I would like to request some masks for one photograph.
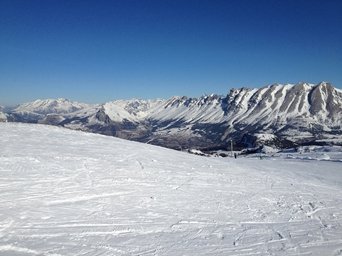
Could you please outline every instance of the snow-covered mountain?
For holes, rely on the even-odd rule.
[[[282,157],[274,156],[261,160],[253,158],[206,158],[140,143],[45,125],[12,123],[0,123],[0,139],[2,143],[0,158],[0,255],[33,256],[116,255],[173,256],[266,255],[292,256],[299,255],[340,255],[342,231],[342,182],[341,161],[341,149],[337,149],[336,155],[324,148],[324,152],[311,152],[317,149],[302,148],[303,154],[288,152]],[[304,159],[319,159],[302,161],[296,157]],[[329,155],[336,157],[329,161]]]
[[[7,114],[5,112],[5,108],[4,107],[0,105],[0,122],[6,122],[7,120]]]
[[[26,103],[19,105],[16,109],[15,107],[14,112],[19,113],[32,113],[45,115],[48,114],[67,114],[69,113],[78,111],[82,109],[88,108],[92,105],[87,104],[69,101],[68,99],[60,98],[58,99],[52,99],[40,100],[40,99],[33,102]]]
[[[31,102],[22,104],[18,106],[11,111],[11,121],[28,122],[39,122],[53,124],[58,124],[64,120],[64,115],[67,115],[71,113],[76,114],[80,111],[84,111],[90,109],[96,108],[97,105],[93,105],[71,101],[63,98],[53,99],[38,100]]]
[[[146,142],[174,148],[207,147],[224,147],[232,140],[238,145],[257,145],[261,137],[264,144],[275,144],[281,147],[298,143],[309,143],[327,140],[334,142],[341,138],[342,130],[342,92],[325,81],[316,85],[306,83],[292,84],[276,84],[258,89],[232,89],[227,96],[211,95],[198,98],[176,97],[166,100],[118,100],[99,105],[89,105],[62,100],[37,101],[21,105],[11,113],[15,121],[28,121],[60,125],[74,129],[78,129]]]

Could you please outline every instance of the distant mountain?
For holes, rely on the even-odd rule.
[[[0,122],[6,122],[7,120],[7,114],[5,112],[5,108],[4,107],[0,105]]]
[[[51,121],[43,121],[46,120],[51,120],[56,118],[61,121],[64,120],[63,116],[72,113],[76,113],[83,110],[93,108],[97,105],[92,105],[88,104],[75,102],[67,100],[67,99],[60,98],[58,99],[52,99],[38,100],[31,102],[22,104],[13,109],[10,113],[11,115],[11,121],[24,122],[32,122],[34,123],[39,122],[43,122],[48,123]],[[57,124],[59,123],[59,121],[56,123],[54,120],[53,124]]]
[[[14,111],[16,113],[32,113],[44,115],[51,114],[67,114],[73,112],[74,112],[87,108],[92,107],[92,105],[87,104],[83,103],[73,102],[66,99],[61,98],[57,99],[35,100],[37,101],[22,104],[15,108]]]
[[[263,144],[284,147],[300,144],[321,143],[341,143],[342,129],[342,92],[328,83],[323,82],[316,85],[305,83],[280,85],[276,84],[258,89],[243,88],[230,90],[227,96],[211,95],[198,98],[176,97],[166,100],[118,100],[99,105],[91,105],[68,101],[64,99],[52,100],[40,100],[20,105],[8,114],[11,121],[28,122],[36,122],[56,125],[119,137],[174,148],[213,148],[226,147],[232,139],[235,145],[242,147]]]

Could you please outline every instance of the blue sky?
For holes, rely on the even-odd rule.
[[[198,96],[212,93],[225,94],[233,87],[259,87],[274,83],[293,83],[304,81],[315,83],[322,81],[330,81],[337,87],[342,88],[342,1],[322,0],[238,0],[234,1],[200,0],[136,0],[113,1],[93,0],[70,1],[56,0],[0,0],[0,105],[11,105],[41,98],[53,98],[62,97],[84,102],[99,103],[115,99],[142,98],[167,98],[174,95]]]

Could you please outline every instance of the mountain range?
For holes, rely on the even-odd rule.
[[[325,82],[314,85],[306,83],[290,84],[275,84],[257,89],[244,88],[232,89],[226,96],[214,95],[203,96],[198,98],[180,97],[175,97],[165,100],[117,100],[101,104],[88,104],[75,102],[64,99],[56,99],[38,100],[20,105],[11,109],[0,108],[0,121],[36,123],[48,124],[97,133],[178,149],[193,148],[206,149],[227,148],[232,140],[236,147],[255,147],[263,144],[281,148],[307,144],[342,144],[342,91]]]

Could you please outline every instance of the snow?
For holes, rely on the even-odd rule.
[[[284,137],[295,142],[302,142],[302,137],[309,137],[313,140],[317,140],[318,131],[322,133],[321,139],[333,143],[339,143],[336,139],[330,140],[325,140],[329,133],[335,134],[340,137],[340,130],[342,117],[340,109],[342,97],[340,90],[336,89],[325,83],[321,83],[316,85],[304,83],[296,84],[276,84],[258,89],[232,89],[227,96],[211,95],[197,98],[179,97],[173,97],[168,100],[117,100],[103,104],[93,105],[74,102],[64,99],[55,99],[39,100],[21,105],[8,113],[7,118],[0,113],[0,120],[4,121],[9,120],[28,122],[36,122],[60,125],[73,129],[98,132],[109,131],[115,126],[117,136],[130,136],[142,140],[148,139],[153,140],[159,136],[176,135],[180,137],[204,137],[194,127],[198,127],[207,133],[211,124],[214,130],[226,129],[220,137],[223,141],[238,133],[253,133],[250,128],[255,128],[255,132],[268,133],[275,133],[280,137]],[[212,143],[219,143],[218,134],[208,135],[207,139]],[[120,129],[124,129],[124,135],[120,135]],[[317,107],[319,114],[313,112]],[[311,97],[316,89],[315,98]]]
[[[58,98],[60,99],[49,99],[41,100],[39,99],[35,101],[26,103],[19,105],[16,109],[15,107],[14,112],[19,113],[24,113],[29,112],[27,113],[46,114],[53,114],[51,113],[60,114],[67,114],[73,112],[74,112],[87,108],[92,108],[98,106],[96,105],[87,104],[83,103],[73,102],[63,98]]]
[[[7,115],[5,113],[1,112],[0,113],[0,122],[8,120],[7,119]]]
[[[277,153],[277,157],[297,159],[308,160],[329,161],[342,162],[342,146],[316,146],[312,145],[314,146],[301,146],[294,150],[285,150],[282,152]]]
[[[251,158],[208,158],[125,140],[56,127],[33,124],[1,123],[0,128],[0,232],[0,255],[235,255],[340,255],[342,251],[342,176],[341,161],[310,161],[277,157],[270,157],[263,160]],[[307,153],[332,153],[327,149],[309,148]],[[338,150],[333,149],[337,156]]]
[[[7,115],[3,112],[5,108],[4,107],[0,105],[0,122],[4,122],[7,121]]]
[[[183,122],[194,123],[198,122],[211,123],[221,123],[224,119],[224,112],[221,107],[222,101],[222,97],[215,95],[209,96],[203,96],[199,98],[174,97],[169,100],[162,102],[157,106],[151,110],[147,116],[152,119],[161,122],[173,120],[182,120]]]
[[[106,103],[103,105],[105,113],[107,114],[112,121],[117,122],[121,122],[125,120],[138,123],[138,122],[143,120],[149,116],[156,108],[158,109],[164,102],[164,100],[156,99],[158,100],[144,100],[135,99],[131,100],[117,100],[110,102]]]
[[[274,134],[260,133],[256,133],[255,136],[261,141],[265,141],[272,140],[276,138],[277,138]]]

